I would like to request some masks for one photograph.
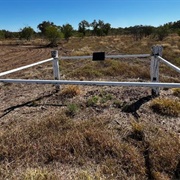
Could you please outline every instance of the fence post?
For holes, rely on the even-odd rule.
[[[56,80],[60,80],[59,64],[58,55],[58,51],[56,50],[52,51],[51,50],[51,55],[53,59],[52,64],[53,62],[53,69],[54,79]],[[60,85],[55,85],[56,89],[56,91],[59,91],[60,89]]]
[[[162,46],[153,46],[152,49],[151,64],[151,82],[159,82],[159,58],[158,60],[157,56],[162,56]],[[160,91],[159,87],[153,87],[152,90],[152,96],[159,96]]]

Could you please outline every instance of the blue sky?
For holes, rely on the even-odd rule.
[[[31,26],[37,32],[37,25],[44,21],[49,21],[54,22],[54,24],[62,26],[63,24],[70,23],[76,30],[78,27],[78,23],[84,20],[91,22],[95,19],[98,20],[102,20],[106,23],[110,23],[112,27],[127,27],[137,25],[149,25],[158,26],[168,22],[172,22],[180,20],[180,0],[0,0],[0,29],[5,29],[11,31],[18,31],[22,28],[26,26]]]

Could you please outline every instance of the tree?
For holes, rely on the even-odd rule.
[[[79,23],[78,32],[82,33],[83,36],[87,35],[86,34],[87,28],[89,27],[89,23],[85,20],[84,20]]]
[[[63,25],[61,29],[63,34],[64,34],[64,37],[67,41],[73,34],[73,27],[69,24],[65,24],[67,25]]]
[[[172,24],[172,28],[174,29],[178,29],[179,31],[180,27],[180,20],[178,21],[177,21]]]
[[[90,25],[93,29],[92,28],[93,35],[97,35],[98,27],[98,23],[95,19]]]
[[[153,35],[153,32],[155,28],[152,26],[143,26],[143,32],[145,37],[150,36],[152,33]]]
[[[45,21],[44,21],[37,26],[37,27],[41,32],[42,35],[45,35],[46,28],[50,26],[55,26],[53,22]]]
[[[155,34],[157,36],[158,40],[162,41],[163,39],[169,35],[169,30],[167,26],[165,24],[164,26],[160,26],[156,29]]]
[[[98,23],[95,19],[91,24],[93,35],[101,36],[108,35],[109,32],[111,28],[111,25],[108,23],[105,24],[104,21],[100,20],[98,20]]]
[[[56,47],[57,45],[58,40],[63,37],[63,35],[59,27],[52,25],[50,26],[48,26],[45,30],[45,34],[46,40],[47,38],[50,42],[49,46],[52,47]]]
[[[5,34],[3,30],[0,30],[0,39],[5,39]]]
[[[20,38],[26,39],[26,40],[30,41],[30,40],[32,37],[34,33],[34,32],[33,28],[29,27],[23,27],[25,28],[21,29],[20,36]]]
[[[108,35],[111,29],[111,24],[107,23],[105,25],[104,23],[103,30],[104,35]]]

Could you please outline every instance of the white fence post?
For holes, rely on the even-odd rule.
[[[151,82],[159,82],[159,61],[158,56],[162,56],[162,46],[153,46],[152,49],[151,65]],[[152,90],[152,95],[155,96],[159,96],[160,91],[159,87],[153,87]]]
[[[53,69],[54,79],[56,80],[60,80],[59,64],[58,55],[58,51],[56,50],[52,51],[51,50],[51,55],[53,59],[52,63],[53,61]],[[56,89],[56,91],[59,91],[60,89],[60,85],[56,84],[58,85],[55,85]]]

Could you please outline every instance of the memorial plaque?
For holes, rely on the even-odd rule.
[[[105,52],[94,52],[93,55],[93,59],[91,60],[96,61],[104,61],[105,59]]]

